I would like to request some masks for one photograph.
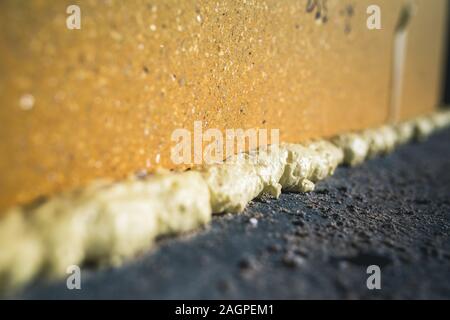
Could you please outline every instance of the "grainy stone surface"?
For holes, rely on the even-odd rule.
[[[265,1],[207,0],[60,1],[48,0],[25,1],[0,0],[0,214],[10,206],[28,203],[36,198],[83,186],[98,178],[122,179],[132,172],[155,171],[158,167],[182,169],[187,166],[172,162],[171,151],[177,142],[170,138],[175,130],[184,128],[194,136],[194,122],[200,121],[205,134],[207,129],[268,129],[280,129],[280,141],[297,142],[382,125],[388,117],[394,32],[405,5],[404,1],[374,0],[269,0]],[[413,118],[435,110],[440,88],[447,0],[414,0],[417,12],[409,25],[400,119]],[[367,10],[374,2],[382,8],[382,30],[367,30]],[[77,2],[81,12],[81,30],[66,29],[67,7]],[[193,155],[193,148],[187,154]]]
[[[356,168],[339,168],[334,176],[318,184],[316,191],[309,194],[284,193],[279,200],[267,198],[254,202],[242,215],[227,215],[216,217],[208,228],[195,234],[175,239],[163,239],[157,249],[120,268],[97,271],[86,268],[82,269],[82,290],[66,290],[65,280],[54,283],[36,283],[20,294],[18,298],[136,298],[140,299],[255,298],[297,299],[324,298],[450,298],[450,190],[450,130],[432,136],[427,143],[406,145],[387,157],[371,160]],[[381,291],[369,291],[366,286],[366,267],[373,264],[381,266]]]

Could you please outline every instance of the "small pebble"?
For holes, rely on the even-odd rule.
[[[283,264],[288,267],[291,268],[295,268],[300,266],[304,264],[305,263],[305,259],[299,256],[292,253],[287,253],[283,258]]]

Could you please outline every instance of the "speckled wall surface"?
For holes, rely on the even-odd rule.
[[[307,0],[227,1],[156,0],[152,1],[76,1],[81,9],[81,30],[67,30],[66,25],[66,7],[75,2],[42,0],[24,1],[7,0],[0,3],[0,209],[57,191],[79,186],[99,177],[120,178],[143,169],[151,171],[160,166],[173,168],[169,153],[172,146],[171,133],[178,128],[192,129],[194,120],[202,120],[205,128],[280,128],[280,140],[296,142],[381,124],[386,121],[389,109],[392,47],[395,28],[404,0],[318,1],[321,5],[309,10]],[[411,117],[436,108],[445,23],[445,0],[416,0],[418,11],[411,24],[408,50],[402,117]],[[382,31],[366,29],[366,7],[377,3],[382,9]]]

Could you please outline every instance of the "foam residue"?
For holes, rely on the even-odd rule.
[[[0,288],[16,287],[27,282],[40,273],[50,277],[55,277],[65,274],[67,266],[89,262],[99,264],[116,265],[128,258],[149,248],[157,236],[190,231],[206,224],[211,218],[211,212],[208,187],[199,173],[195,172],[158,174],[146,179],[136,179],[115,183],[104,181],[96,182],[85,188],[54,196],[42,203],[32,204],[26,207],[15,208],[5,214],[0,223]]]

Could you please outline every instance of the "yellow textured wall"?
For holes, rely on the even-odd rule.
[[[279,128],[282,141],[301,141],[381,124],[388,119],[393,35],[403,1],[383,0],[323,1],[322,19],[317,20],[317,9],[308,13],[306,0],[194,1],[190,0],[76,1],[82,12],[82,30],[67,30],[66,25],[66,7],[74,1],[32,0],[28,1],[2,0],[0,8],[0,208],[65,189],[79,186],[99,177],[121,178],[140,169],[153,170],[158,166],[173,167],[169,157],[171,132],[178,127],[192,129],[194,120],[202,120],[205,128]],[[410,48],[415,50],[408,56],[403,113],[405,117],[432,110],[436,104],[444,24],[444,0],[418,1],[419,14],[409,36]],[[366,29],[366,7],[376,3],[382,7],[382,31]]]
[[[445,59],[447,32],[447,1],[431,0],[416,1],[417,7],[415,14],[412,18],[409,28],[408,50],[407,50],[404,80],[404,87],[400,113],[401,119],[408,119],[422,114],[424,110],[428,110],[440,103]]]

